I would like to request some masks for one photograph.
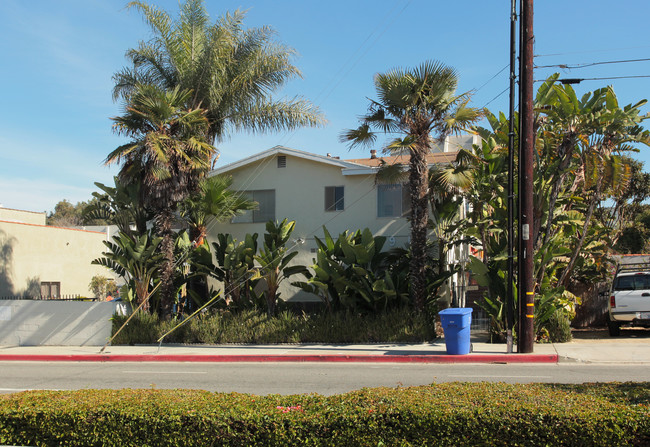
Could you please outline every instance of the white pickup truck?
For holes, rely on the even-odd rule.
[[[622,325],[629,324],[646,327],[650,327],[650,263],[641,263],[639,264],[625,264],[619,266],[613,282],[608,305],[608,328],[611,336],[618,336]]]

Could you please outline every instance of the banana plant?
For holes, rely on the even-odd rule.
[[[256,301],[256,296],[253,289],[254,283],[253,279],[257,273],[254,264],[258,245],[257,241],[258,233],[245,235],[245,241],[238,241],[229,234],[218,234],[216,242],[212,243],[217,264],[212,269],[210,274],[223,284],[225,303],[237,307],[245,306]]]
[[[286,218],[279,222],[268,221],[266,225],[266,231],[263,246],[258,255],[254,256],[259,265],[258,269],[259,275],[257,282],[264,281],[266,287],[264,291],[267,307],[267,312],[270,317],[276,314],[277,302],[280,295],[279,288],[281,283],[286,279],[296,274],[301,273],[305,274],[307,271],[306,267],[301,265],[289,265],[298,253],[298,251],[289,252],[286,244],[295,228],[295,221],[288,221]]]
[[[113,271],[124,280],[127,285],[131,284],[134,288],[130,292],[126,290],[123,296],[127,297],[135,295],[136,303],[140,305],[148,300],[157,272],[161,268],[162,256],[158,249],[162,239],[155,236],[150,232],[134,237],[120,231],[111,241],[103,241],[108,250],[102,253],[104,257],[93,260],[92,264],[101,265]],[[147,302],[141,309],[150,310]]]
[[[385,262],[387,253],[381,251],[387,238],[379,236],[373,236],[369,229],[341,233],[335,241],[324,226],[324,239],[315,238],[318,248],[317,256],[311,268],[313,273],[306,274],[307,281],[292,283],[296,286],[321,298],[329,310],[341,308],[356,310],[367,310],[376,311],[383,310],[398,303],[402,304],[408,301],[408,291],[407,282],[402,282],[403,288],[399,290],[398,283]]]
[[[153,213],[146,209],[142,203],[141,194],[141,187],[139,183],[122,184],[118,178],[114,176],[114,181],[115,187],[107,186],[96,181],[95,185],[104,192],[103,193],[93,192],[93,196],[96,200],[84,209],[83,214],[84,219],[88,220],[97,219],[104,219],[117,226],[120,231],[134,237],[147,233],[147,224],[153,217]]]

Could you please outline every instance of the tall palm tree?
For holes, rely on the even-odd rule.
[[[173,284],[174,264],[174,242],[172,228],[177,205],[198,189],[200,177],[209,168],[208,161],[216,149],[204,140],[207,123],[204,109],[185,109],[191,91],[176,89],[164,91],[152,86],[142,85],[132,94],[124,115],[113,118],[115,133],[131,138],[129,143],[120,146],[106,157],[106,164],[118,163],[122,164],[118,177],[124,185],[140,182],[144,205],[154,211],[157,231],[162,238],[160,245],[164,260],[161,272],[161,314],[166,315],[170,314],[175,292]]]
[[[206,109],[205,117],[207,121],[206,140],[212,144],[221,141],[233,131],[263,132],[273,130],[288,130],[304,126],[315,126],[323,123],[324,119],[316,107],[302,98],[279,100],[272,98],[271,94],[291,79],[300,75],[300,71],[290,62],[295,50],[273,40],[274,32],[270,27],[244,29],[242,24],[245,14],[238,10],[231,14],[227,14],[211,24],[202,0],[187,0],[182,4],[179,17],[175,21],[164,11],[140,1],[129,2],[128,6],[141,12],[154,34],[150,41],[140,43],[138,48],[129,50],[126,55],[133,64],[114,74],[114,98],[128,99],[140,84],[154,85],[166,90],[178,87],[182,90],[191,90],[192,94],[187,98],[187,109]]]
[[[441,142],[450,134],[463,128],[476,121],[480,116],[479,110],[468,106],[469,94],[456,94],[458,76],[455,70],[439,62],[428,61],[413,69],[393,69],[384,74],[377,74],[374,81],[378,100],[371,100],[368,114],[361,118],[359,128],[342,132],[341,141],[350,143],[350,147],[375,144],[377,132],[396,137],[385,149],[389,151],[409,152],[410,156],[409,167],[409,188],[411,204],[410,218],[411,224],[411,244],[410,281],[412,298],[417,309],[424,309],[426,298],[425,268],[428,213],[427,202],[428,171],[427,157],[434,143]]]

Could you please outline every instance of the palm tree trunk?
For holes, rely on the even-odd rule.
[[[426,156],[428,152],[428,144],[419,142],[417,146],[411,153],[410,164],[409,181],[411,204],[411,256],[409,274],[412,300],[417,310],[424,311],[426,302],[426,242],[428,217],[427,208],[427,165]]]
[[[172,309],[175,299],[175,290],[173,282],[174,276],[174,241],[172,229],[173,214],[170,208],[162,211],[157,217],[158,230],[161,237],[163,238],[161,244],[161,249],[164,259],[161,269],[161,300],[160,315],[164,318],[170,317],[172,313]]]
[[[188,290],[192,291],[202,299],[209,300],[209,291],[207,281],[207,275],[202,275],[200,276],[191,278],[188,282]],[[199,225],[195,227],[190,226],[190,238],[193,244],[193,248],[194,250],[198,249],[201,245],[206,244],[207,229],[205,225]]]

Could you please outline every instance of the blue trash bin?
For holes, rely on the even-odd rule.
[[[454,355],[462,355],[469,354],[471,345],[470,340],[470,329],[472,308],[448,308],[439,312],[442,328],[443,326],[447,354]]]

